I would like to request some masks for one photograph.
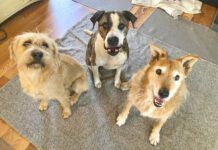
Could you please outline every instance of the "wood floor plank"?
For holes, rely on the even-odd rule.
[[[22,150],[27,148],[29,144],[29,142],[18,133],[13,129],[11,128],[9,128],[6,133],[2,136],[2,139],[10,145],[15,149],[18,150]]]
[[[198,24],[199,24],[209,27],[211,26],[213,19],[213,18],[215,15],[217,8],[214,7],[206,4],[203,4],[202,7],[202,13],[194,15],[193,19],[191,20],[194,22]]]
[[[2,43],[1,41],[0,44],[0,56],[1,56],[0,60],[0,64],[2,64],[9,59],[9,46],[12,40],[13,39],[9,37],[9,38]]]
[[[7,131],[7,132],[4,133],[2,137],[2,139],[4,139],[8,144],[13,145],[19,138],[20,140],[20,135],[11,128],[10,127]]]
[[[0,88],[4,86],[10,79],[4,76],[1,76],[0,79]]]
[[[136,5],[138,6],[134,6],[131,10],[131,11],[137,18],[137,19],[134,26],[135,28],[139,28],[148,18],[155,10],[157,8],[146,7],[140,6]],[[129,26],[132,27],[132,25]]]
[[[183,13],[182,16],[183,19],[191,21],[193,19],[194,15],[194,14]]]
[[[26,149],[24,150],[36,150],[36,147],[32,144],[30,143]]]
[[[12,144],[14,145],[10,145],[16,150],[23,150],[27,149],[30,143],[30,142],[26,140],[26,139],[21,136],[20,137],[17,141],[16,141]]]
[[[132,14],[136,14],[136,12],[142,7],[138,5],[133,5],[133,6],[130,11]]]
[[[1,63],[0,66],[0,77],[4,75],[10,70],[16,66],[14,61],[10,59],[5,60],[7,61]]]
[[[0,137],[0,149],[3,150],[13,150],[13,148],[7,143],[2,139]]]
[[[0,118],[0,137],[2,137],[10,128],[9,124],[8,126],[7,123]]]
[[[5,74],[4,76],[9,79],[11,79],[15,77],[17,75],[18,71],[16,65],[14,64],[15,65],[11,66]]]

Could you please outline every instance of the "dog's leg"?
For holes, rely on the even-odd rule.
[[[48,100],[44,98],[42,99],[41,100],[39,106],[39,110],[42,111],[43,111],[47,110],[48,106]]]
[[[99,73],[99,69],[98,71],[99,67],[97,66],[91,66],[91,69],[93,73],[94,83],[96,88],[101,88],[102,84],[100,80]]]
[[[77,101],[78,101],[81,94],[82,93],[75,93],[71,96],[71,100],[70,103],[72,107]]]
[[[129,90],[130,86],[130,81],[126,81],[128,82],[121,82],[121,87],[119,88],[123,91],[125,91]]]
[[[127,102],[124,107],[122,111],[117,118],[117,120],[116,124],[119,126],[120,126],[124,125],[128,116],[130,110],[133,104],[132,105],[132,101],[127,99]]]
[[[122,67],[120,67],[116,69],[116,72],[114,82],[114,86],[119,89],[120,89],[121,85],[121,81],[120,77],[121,75]]]
[[[58,94],[55,98],[59,101],[63,109],[63,110],[62,114],[63,118],[68,118],[71,114],[71,110],[70,105],[71,107],[70,102],[70,96],[68,96],[68,92],[62,92],[62,94]]]
[[[158,119],[156,123],[154,125],[151,133],[149,139],[150,143],[155,146],[159,143],[160,139],[160,131],[164,123],[166,122],[167,118],[161,118],[163,119]]]
[[[68,118],[71,114],[70,101],[70,99],[63,99],[61,100],[60,101],[61,105],[63,109],[62,116],[63,114],[63,118]]]
[[[86,91],[88,90],[88,85],[87,80],[85,76],[84,76],[80,78],[75,81],[74,82],[72,86],[72,90],[74,93],[71,97],[71,105],[75,104],[78,100],[81,94]]]
[[[124,91],[128,90],[129,88],[129,83],[127,82],[121,82],[121,77],[122,67],[118,67],[120,68],[117,68],[114,81],[114,85],[115,87]]]

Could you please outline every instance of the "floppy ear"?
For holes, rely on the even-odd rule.
[[[11,59],[15,60],[16,62],[16,57],[14,52],[18,38],[17,40],[16,36],[14,40],[13,40],[9,46],[10,58]]]
[[[99,21],[105,12],[106,11],[97,11],[90,19],[93,24],[93,29],[94,27],[96,22]]]
[[[178,60],[181,62],[184,69],[185,75],[188,75],[189,71],[190,73],[193,66],[199,59],[199,57],[198,56],[190,55],[186,55],[184,56],[183,56],[177,59]]]
[[[150,44],[150,51],[151,57],[151,61],[156,61],[162,58],[167,58],[167,54],[166,50],[163,49],[153,44]]]
[[[129,11],[124,11],[122,12],[125,18],[129,21],[131,21],[131,22],[134,28],[134,24],[137,19],[138,18]]]
[[[52,39],[50,39],[51,45],[52,45],[53,53],[55,60],[54,64],[56,67],[54,68],[58,69],[61,63],[59,51],[59,48],[56,42]]]
[[[58,54],[59,48],[56,42],[57,41],[55,41],[49,37],[50,38],[49,43],[50,41],[53,51],[54,56],[55,55]]]

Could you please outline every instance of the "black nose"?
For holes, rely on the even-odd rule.
[[[111,46],[117,46],[119,41],[118,37],[114,36],[109,38],[108,39],[108,44]]]
[[[39,51],[34,51],[31,53],[32,57],[36,60],[40,60],[43,56],[43,53]]]
[[[159,92],[158,93],[161,98],[165,98],[169,96],[169,90],[166,88],[160,88]]]

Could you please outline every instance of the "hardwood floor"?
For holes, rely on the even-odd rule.
[[[9,59],[9,53],[8,48],[14,36],[24,32],[31,31],[44,32],[48,33],[51,37],[56,38],[62,37],[65,32],[83,18],[87,14],[96,11],[92,9],[74,2],[71,0],[62,0],[64,1],[56,0],[43,0],[32,5],[26,8],[15,15],[10,19],[0,26],[5,29],[8,34],[8,38],[4,41],[0,42],[0,88],[4,85],[17,74],[17,70],[13,61]],[[22,150],[31,150],[36,149],[28,140],[23,137],[16,131],[7,124],[4,120],[0,119],[0,138],[10,145],[13,149]],[[182,17],[186,19],[197,23],[206,26],[210,26],[212,22],[213,17],[217,9],[208,5],[203,5],[202,9],[202,13],[197,15],[183,14]],[[131,12],[135,14],[138,18],[138,19],[135,25],[136,28],[139,28],[154,11],[154,8],[145,8],[141,6],[132,6]]]

